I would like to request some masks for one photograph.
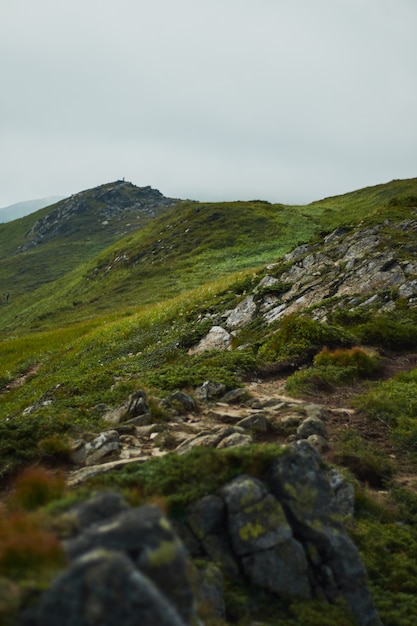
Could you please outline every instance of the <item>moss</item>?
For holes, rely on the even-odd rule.
[[[167,540],[161,542],[155,549],[148,548],[146,551],[146,556],[150,567],[161,568],[169,564],[173,564],[178,557],[179,552],[182,548],[182,543],[178,540]]]
[[[259,523],[254,523],[248,522],[247,524],[239,529],[239,533],[240,537],[243,541],[247,541],[253,538],[256,538],[264,534],[266,529]]]

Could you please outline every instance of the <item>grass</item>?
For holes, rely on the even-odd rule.
[[[235,307],[266,273],[278,276],[283,267],[281,256],[296,245],[314,238],[316,242],[338,225],[383,224],[389,237],[389,220],[410,218],[409,206],[417,195],[417,180],[397,181],[299,207],[254,202],[214,203],[183,203],[123,238],[114,229],[114,240],[87,238],[85,229],[66,244],[51,241],[20,256],[14,252],[33,223],[33,215],[0,227],[0,283],[13,286],[9,305],[0,305],[0,476],[4,478],[29,465],[54,462],[67,456],[69,440],[82,430],[101,431],[102,425],[94,406],[100,403],[116,406],[140,388],[151,397],[161,398],[178,388],[190,390],[209,379],[233,388],[258,372],[300,359],[309,367],[289,378],[295,389],[320,391],[375,375],[379,366],[377,355],[358,345],[405,352],[417,348],[417,313],[397,298],[396,309],[388,314],[367,308],[350,312],[343,308],[328,312],[326,323],[315,320],[311,311],[268,326],[257,317],[233,342],[234,350],[190,356],[187,351],[215,324],[222,322],[224,312]],[[409,491],[394,487],[397,464],[358,434],[349,434],[339,442],[339,463],[350,469],[358,484],[356,524],[351,531],[369,569],[374,596],[385,625],[407,626],[415,612],[415,585],[417,501]],[[138,502],[157,497],[175,514],[180,516],[187,504],[244,471],[261,477],[268,461],[280,451],[274,446],[256,445],[239,450],[195,450],[181,458],[174,454],[139,465],[133,465],[96,481],[96,485],[126,490]],[[361,409],[384,424],[410,460],[417,459],[417,372],[412,372],[382,383],[372,382],[368,392],[357,401]],[[29,561],[44,529],[35,509],[39,506],[60,506],[49,480],[35,480],[33,485],[17,487],[22,510],[6,518],[0,557],[29,533]],[[283,624],[350,623],[342,608],[309,603],[275,608]],[[249,621],[245,606],[250,591],[230,589],[228,599],[242,625]],[[360,493],[363,482],[388,492],[386,502],[378,502],[375,495]],[[15,565],[3,565],[5,574],[20,578],[18,556],[13,557]],[[279,284],[265,291],[278,295],[289,286]],[[265,605],[260,613],[267,621],[275,618]],[[279,262],[268,270],[262,265]]]

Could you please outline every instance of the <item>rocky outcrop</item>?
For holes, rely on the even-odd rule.
[[[227,615],[227,598],[224,594],[223,577],[227,575],[243,585],[249,583],[256,589],[287,601],[307,601],[317,598],[329,603],[344,601],[359,626],[376,626],[380,624],[369,590],[367,575],[359,555],[344,526],[344,516],[336,495],[336,487],[340,488],[341,478],[327,473],[317,452],[305,441],[283,449],[271,464],[265,482],[245,473],[226,483],[217,491],[189,504],[180,521],[171,521],[154,505],[130,507],[119,494],[104,492],[62,514],[56,525],[60,530],[69,563],[68,567],[21,617],[20,626],[83,624],[90,626],[142,625],[195,626],[203,624],[202,615],[224,620]],[[197,557],[197,567],[189,562]]]
[[[89,234],[94,229],[103,229],[112,222],[129,221],[129,216],[132,221],[138,216],[152,218],[157,216],[165,209],[175,204],[179,201],[164,197],[160,192],[148,186],[141,188],[123,180],[110,183],[76,194],[59,202],[52,207],[51,211],[37,221],[28,232],[24,243],[19,247],[19,251],[23,252],[58,237],[70,237],[79,235],[84,221],[92,215],[94,220],[89,219]],[[132,226],[124,223],[124,228],[131,229],[138,228],[134,220]]]
[[[351,231],[345,228],[338,228],[326,237],[323,242],[300,246],[284,256],[282,262],[267,266],[269,273],[260,280],[251,293],[245,295],[233,310],[224,311],[219,314],[219,322],[195,347],[191,348],[190,353],[213,349],[231,349],[231,340],[216,343],[214,348],[210,339],[214,332],[217,337],[228,337],[230,332],[239,337],[240,330],[257,318],[269,324],[295,312],[303,310],[314,305],[316,318],[325,318],[329,308],[341,307],[351,310],[358,306],[378,306],[380,311],[395,309],[394,301],[397,295],[407,301],[408,306],[417,306],[417,265],[405,251],[412,250],[417,233],[417,219],[410,218],[397,223],[381,224]],[[331,305],[327,304],[330,298],[334,299]]]
[[[326,426],[329,411],[318,405],[278,395],[262,400],[249,398],[246,389],[237,389],[225,393],[225,386],[207,381],[195,390],[195,396],[177,391],[160,403],[160,410],[166,412],[166,419],[157,421],[151,414],[146,394],[140,390],[131,395],[126,402],[112,409],[104,405],[95,409],[103,411],[102,420],[111,422],[112,428],[94,436],[87,433],[72,441],[71,461],[81,468],[70,472],[68,482],[73,487],[96,475],[105,473],[130,463],[144,462],[172,451],[184,454],[194,447],[211,447],[219,449],[249,445],[254,441],[268,440],[272,436],[283,442],[305,440],[322,452],[329,448]]]

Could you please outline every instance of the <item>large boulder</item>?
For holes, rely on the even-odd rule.
[[[190,620],[194,612],[193,597],[187,573],[187,564],[184,546],[173,530],[168,520],[158,507],[147,505],[121,512],[116,518],[89,526],[78,536],[65,542],[65,547],[70,561],[99,548],[124,553],[141,573],[145,575],[174,606],[187,624]]]
[[[73,562],[67,570],[56,579],[51,586],[41,597],[38,603],[22,616],[19,626],[185,626],[186,624],[172,605],[151,580],[138,570],[132,561],[123,553],[101,549],[97,549],[85,554]]]

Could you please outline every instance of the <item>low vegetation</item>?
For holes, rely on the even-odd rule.
[[[8,241],[0,268],[0,282],[5,285],[21,274],[9,304],[0,304],[0,396],[0,476],[4,485],[26,467],[39,464],[54,469],[67,463],[69,441],[81,431],[98,432],[104,428],[96,405],[117,406],[136,390],[144,389],[150,398],[162,399],[175,389],[191,391],[208,379],[225,385],[227,390],[242,386],[249,380],[283,371],[292,372],[287,381],[287,392],[315,400],[356,384],[363,392],[354,403],[363,416],[381,426],[396,452],[397,458],[366,436],[366,428],[339,434],[333,461],[347,470],[356,487],[356,514],[350,530],[368,567],[374,597],[385,626],[408,626],[416,613],[417,500],[413,489],[398,485],[399,459],[405,459],[412,474],[417,475],[417,369],[382,382],[384,355],[417,351],[417,311],[392,291],[393,310],[383,313],[371,305],[355,308],[333,307],[331,299],[319,305],[329,310],[320,322],[314,309],[295,313],[269,325],[257,317],[233,338],[232,350],[191,355],[189,350],[252,290],[266,273],[264,264],[271,263],[270,276],[283,267],[282,254],[314,237],[316,242],[337,225],[353,229],[357,223],[386,224],[415,204],[417,181],[397,181],[297,208],[254,201],[250,203],[182,203],[135,232],[87,254],[81,243],[78,258],[57,254],[58,241],[21,257],[13,251],[32,224],[30,216],[0,228],[0,243]],[[39,580],[45,585],[65,561],[49,527],[50,517],[69,502],[105,486],[124,491],[135,504],[155,498],[175,516],[193,499],[213,490],[243,471],[261,477],[270,459],[283,451],[275,445],[258,444],[247,450],[195,450],[181,457],[172,453],[141,465],[134,464],[91,483],[85,492],[67,492],[59,475],[56,479],[35,470],[19,477],[13,499],[8,502],[0,527],[0,574],[15,582]],[[259,607],[260,619],[285,624],[351,624],[342,607],[325,607],[321,603],[275,604],[257,594],[227,582],[227,601],[236,624],[248,624],[247,601]],[[279,296],[290,287],[280,282],[255,295]],[[43,268],[53,257],[56,267],[43,277]],[[153,418],[164,420],[155,401]]]

